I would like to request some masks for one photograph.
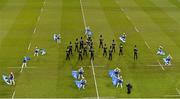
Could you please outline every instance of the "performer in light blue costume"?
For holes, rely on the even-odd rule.
[[[58,44],[61,43],[61,35],[59,33],[57,36],[57,40],[56,40]]]
[[[72,71],[72,74],[73,78],[78,79],[78,75],[79,75],[78,71]]]
[[[53,39],[56,43],[57,41],[57,34],[54,34],[53,37]]]
[[[116,86],[118,89],[119,85],[122,89],[123,85],[123,81],[122,76],[121,76],[117,78],[117,84]]]
[[[34,56],[38,56],[39,52],[39,47],[38,49],[37,45],[34,51]]]
[[[81,79],[81,84],[83,89],[85,89],[86,84],[87,82],[84,77]]]
[[[41,55],[45,55],[46,54],[46,50],[44,49],[40,49],[40,51]]]
[[[114,76],[119,77],[121,71],[118,67],[113,70],[109,70],[109,76],[112,77]]]
[[[78,79],[83,78],[84,78],[83,73],[84,75],[84,70],[82,66],[78,71],[78,75],[79,73],[78,78]]]
[[[165,55],[165,51],[164,53],[163,48],[161,45],[158,49],[156,54],[159,55]]]
[[[29,57],[25,56],[24,55],[22,66],[21,73],[24,67],[27,67],[27,62],[31,59]]]
[[[165,58],[163,58],[163,60],[166,66],[167,65],[171,65],[171,59],[172,59],[170,55],[169,55]]]
[[[85,35],[88,37],[86,38],[91,38],[93,34],[93,32],[91,31],[89,26],[85,28]]]
[[[15,85],[14,74],[11,72],[9,76],[3,75],[2,76],[3,79],[6,84],[11,85]]]
[[[80,80],[81,81],[75,80],[75,82],[76,86],[80,89],[85,89],[85,87],[87,82],[84,77]]]
[[[126,34],[124,32],[122,35],[121,34],[119,38],[121,42],[125,43],[126,41]]]

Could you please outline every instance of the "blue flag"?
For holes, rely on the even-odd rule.
[[[72,71],[72,74],[73,78],[78,79],[78,75],[79,75],[78,71]]]

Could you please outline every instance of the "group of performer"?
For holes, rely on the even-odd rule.
[[[70,42],[68,46],[67,45],[66,56],[66,60],[70,60],[72,53],[73,55],[73,51],[74,51],[78,53],[78,60],[83,60],[84,55],[85,56],[88,56],[88,53],[90,53],[90,60],[94,60],[94,53],[95,53],[93,40],[92,39],[93,32],[91,31],[89,27],[87,27],[85,31],[86,38],[85,38],[86,40],[83,39],[83,37],[80,37],[80,39],[76,38],[74,45],[74,49],[73,50],[73,45],[71,41]],[[116,51],[116,42],[113,38],[111,45],[109,47],[109,51],[107,45],[104,41],[103,35],[100,35],[99,38],[99,48],[102,49],[103,53],[101,54],[105,57],[109,56],[108,57],[108,59],[111,60],[113,59],[113,53],[117,52]],[[119,52],[118,54],[123,56],[124,54],[124,50],[123,52],[124,45],[126,42],[126,33],[123,33],[119,38],[120,42],[119,47]],[[138,58],[138,49],[136,45],[134,47],[134,60],[137,60]]]
[[[170,54],[167,55],[163,49],[162,45],[161,47],[160,45],[159,47],[156,54],[164,57],[162,58],[164,62],[165,65],[168,66],[166,65],[171,65],[171,62],[172,58]]]

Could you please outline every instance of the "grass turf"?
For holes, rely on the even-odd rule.
[[[179,51],[180,47],[179,38],[179,20],[180,16],[178,12],[179,11],[180,3],[178,0],[82,0],[82,1],[86,22],[94,32],[93,39],[95,46],[95,61],[93,62],[97,81],[97,86],[100,98],[104,97],[125,98],[133,97],[140,98],[180,97],[175,95],[179,95],[175,88],[180,89],[179,70]],[[2,80],[0,82],[0,97],[11,98],[14,91],[16,92],[14,97],[47,98],[71,98],[96,97],[96,92],[91,64],[89,57],[84,57],[84,61],[78,61],[77,53],[74,53],[70,61],[65,61],[65,55],[66,47],[71,40],[74,44],[75,39],[83,36],[84,28],[80,2],[79,0],[46,0],[44,4],[44,0],[0,0],[0,51],[0,57],[1,61],[0,72],[2,74],[6,74],[12,71],[15,73],[16,81],[16,86],[6,86]],[[116,39],[117,47],[119,44],[118,36],[123,32],[127,32],[127,42],[124,47],[125,56],[118,56],[118,47],[116,49],[116,53],[112,55],[114,60],[110,61],[102,56],[102,50],[98,48],[99,40],[99,35],[102,34],[105,41],[108,46],[111,45],[112,39]],[[85,66],[85,76],[88,82],[88,84],[85,90],[78,90],[74,84],[71,75],[71,70],[77,70],[81,66]],[[166,51],[170,53],[173,58],[172,66],[168,67],[164,67],[165,71],[159,66],[148,66],[151,65],[159,65],[157,61],[163,64],[162,59],[155,55],[156,50],[159,45],[163,45]],[[113,87],[110,79],[107,74],[109,70],[117,67],[121,68],[124,81],[123,89]],[[32,59],[27,66],[32,68],[27,68],[21,73],[19,73],[20,68],[9,68],[12,67],[21,67],[21,61],[24,55],[29,55]],[[36,46],[47,49],[47,56],[33,57],[33,51]],[[62,37],[62,43],[59,45],[55,44],[52,39],[53,33],[61,33]],[[139,60],[135,62],[133,59],[133,48],[136,43],[139,50]],[[129,80],[133,86],[133,90],[131,95],[127,95],[126,92],[125,85]],[[31,42],[31,48],[28,51],[28,47]],[[146,42],[150,47],[149,49],[145,43]],[[39,16],[41,18],[37,21]]]

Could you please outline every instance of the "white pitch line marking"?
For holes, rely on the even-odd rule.
[[[35,34],[37,29],[37,25],[39,22],[41,18],[41,15],[44,10],[44,5],[46,1],[47,0],[44,0],[43,5],[43,7],[41,7],[40,15],[38,17],[36,23],[36,27],[34,29],[33,34]]]
[[[176,90],[180,96],[180,92],[177,87]]]
[[[14,99],[15,93],[15,92],[14,90],[12,97],[12,99]]]
[[[97,85],[95,73],[93,63],[93,61],[91,61],[92,70],[94,79],[95,87],[96,89],[97,99],[99,99],[99,94]],[[84,27],[86,28],[87,27],[86,22],[84,11],[82,3],[82,0],[80,0],[81,10],[83,19]]]
[[[30,50],[31,46],[31,41],[28,46],[28,52]]]
[[[83,20],[83,21],[85,28],[87,27],[86,22],[84,11],[82,3],[82,0],[80,0],[81,9]]]
[[[150,49],[150,48],[149,44],[145,41],[146,46]]]
[[[163,66],[162,65],[159,60],[157,61],[162,69],[163,70],[165,70]]]
[[[137,33],[138,32],[139,32],[138,28],[136,26],[134,27]]]
[[[12,68],[16,69],[17,68],[18,69],[23,67],[9,67],[7,68]],[[31,69],[36,68],[38,67],[26,67],[24,68]]]
[[[99,94],[97,84],[95,73],[93,63],[92,59],[91,62],[91,63],[93,74],[95,86],[96,89],[97,99],[99,99]]]

